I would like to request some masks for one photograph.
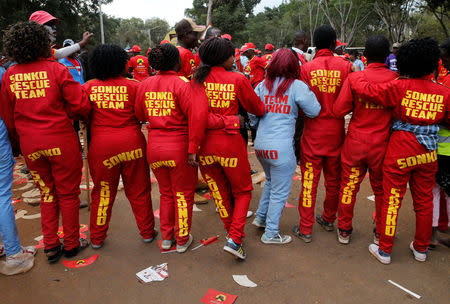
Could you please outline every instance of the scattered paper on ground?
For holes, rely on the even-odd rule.
[[[209,289],[205,296],[201,299],[201,303],[208,304],[233,304],[237,298],[237,295],[233,295],[229,294],[213,289]]]
[[[154,217],[159,218],[160,218],[160,209],[158,209],[154,211]]]
[[[193,207],[193,211],[196,212],[201,212],[202,210],[195,205],[197,204],[194,204]]]
[[[34,219],[41,218],[41,213],[35,213],[37,214],[29,215],[25,215],[21,218],[26,219]]]
[[[251,281],[247,276],[248,275],[233,275],[233,278],[235,282],[242,286],[247,287],[257,287],[257,284]]]
[[[27,215],[27,211],[25,210],[18,210],[16,214],[15,213],[15,218],[16,220],[22,218],[26,213]]]
[[[252,175],[252,182],[253,184],[257,184],[265,181],[265,174],[263,171]]]
[[[373,195],[370,196],[366,198],[371,201],[375,201],[375,196]]]
[[[292,205],[287,202],[286,201],[285,207],[288,208],[294,208],[297,206]]]
[[[42,240],[43,240],[43,235],[41,235],[35,238],[33,239],[38,242]]]
[[[153,281],[162,281],[169,276],[168,271],[168,263],[164,263],[156,266],[151,266],[137,273],[136,274],[137,279],[142,283],[149,283]]]

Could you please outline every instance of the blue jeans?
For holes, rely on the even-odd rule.
[[[286,140],[277,142],[265,143],[260,143],[257,138],[255,144],[255,148],[257,156],[265,172],[266,179],[256,215],[261,220],[266,222],[265,235],[270,238],[279,234],[279,222],[288,197],[290,193],[293,175],[296,167],[296,160],[292,140]]]
[[[3,148],[0,151],[0,237],[3,242],[5,248],[5,252],[7,256],[18,253],[21,249],[21,245],[19,240],[17,228],[15,220],[14,208],[11,204],[11,199],[12,195],[11,188],[13,180],[13,174],[14,160],[11,151],[9,140],[1,140],[5,137],[0,136],[0,144]],[[2,121],[0,119],[0,127],[4,126]]]

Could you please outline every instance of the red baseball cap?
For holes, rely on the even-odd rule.
[[[247,43],[245,43],[240,50],[242,52],[244,52],[248,50],[255,50],[255,45],[253,43],[249,42]]]
[[[344,43],[337,39],[336,42],[336,47],[344,46],[348,44],[346,43]]]
[[[162,40],[160,43],[161,45],[166,43],[170,43],[170,41],[166,40]]]
[[[130,50],[130,51],[138,53],[139,52],[141,52],[141,48],[137,45],[134,45]]]
[[[56,25],[57,24],[59,23],[59,19],[53,16],[47,12],[40,10],[42,11],[37,11],[33,12],[30,16],[29,21],[33,21],[38,23],[42,25],[50,21],[55,20]]]
[[[225,34],[220,37],[226,39],[227,39],[231,41],[232,40],[232,36],[228,34]]]
[[[273,45],[269,43],[270,44],[266,44],[265,46],[265,50],[268,51],[272,51],[274,49],[274,45]]]

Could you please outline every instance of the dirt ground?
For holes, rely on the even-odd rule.
[[[263,231],[250,224],[254,217],[249,219],[245,229],[246,234],[245,245],[248,260],[238,261],[223,251],[225,231],[212,201],[205,205],[198,205],[202,212],[194,212],[192,232],[194,236],[194,247],[203,238],[220,235],[219,242],[184,254],[170,253],[161,255],[156,242],[146,244],[141,241],[130,207],[123,190],[119,191],[113,210],[113,215],[108,237],[103,248],[96,251],[90,248],[82,252],[78,258],[86,258],[98,252],[99,259],[90,266],[78,269],[68,269],[60,262],[54,265],[48,265],[42,249],[38,250],[34,267],[30,272],[12,277],[0,276],[0,284],[2,292],[0,303],[198,303],[210,288],[237,295],[236,303],[246,304],[263,303],[449,303],[450,293],[450,260],[449,249],[441,245],[429,254],[426,263],[415,262],[409,249],[409,244],[413,237],[415,222],[410,193],[406,195],[400,215],[397,235],[390,265],[382,265],[370,255],[367,248],[372,239],[374,203],[366,198],[373,194],[366,178],[362,185],[355,210],[354,229],[350,245],[339,245],[335,232],[327,232],[315,224],[312,243],[307,244],[295,237],[291,244],[280,246],[263,244],[260,240]],[[169,277],[163,281],[144,284],[138,282],[135,275],[141,269],[168,262]],[[41,234],[40,219],[29,220],[21,218],[16,220],[23,245],[38,244],[33,239]],[[280,232],[292,235],[292,226],[298,224],[299,217],[297,208],[285,208],[280,225]],[[256,289],[239,286],[231,277],[235,274],[246,275],[257,284]],[[301,181],[295,180],[287,203],[297,207]],[[262,188],[259,184],[255,186],[250,210],[256,211]],[[420,295],[422,299],[415,299],[387,281],[392,280]],[[323,181],[321,179],[315,213],[321,212],[324,195]],[[40,212],[39,207],[33,207],[20,202],[14,205],[16,209],[26,209],[29,215]],[[152,186],[153,210],[159,209],[159,194],[156,182]],[[80,209],[80,223],[88,224],[88,209]],[[254,154],[249,155],[253,169],[262,170]],[[86,198],[83,192],[80,198]]]

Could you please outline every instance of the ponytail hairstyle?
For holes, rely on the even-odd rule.
[[[224,63],[228,59],[232,56],[234,56],[234,45],[230,40],[216,37],[214,37],[205,41],[200,47],[198,51],[202,63],[196,71],[194,77],[197,83],[202,83],[210,73],[211,67],[220,65]]]
[[[272,91],[274,86],[274,82],[277,77],[284,77],[285,79],[281,82],[276,91],[276,96],[282,96],[295,80],[299,78],[300,74],[300,68],[298,58],[291,49],[281,48],[275,52],[274,56],[268,67],[264,82],[264,83],[270,94]]]
[[[173,45],[169,43],[165,43],[157,46],[151,49],[148,55],[149,65],[156,70],[169,71],[174,70],[175,66],[180,60],[180,55],[178,49]]]

